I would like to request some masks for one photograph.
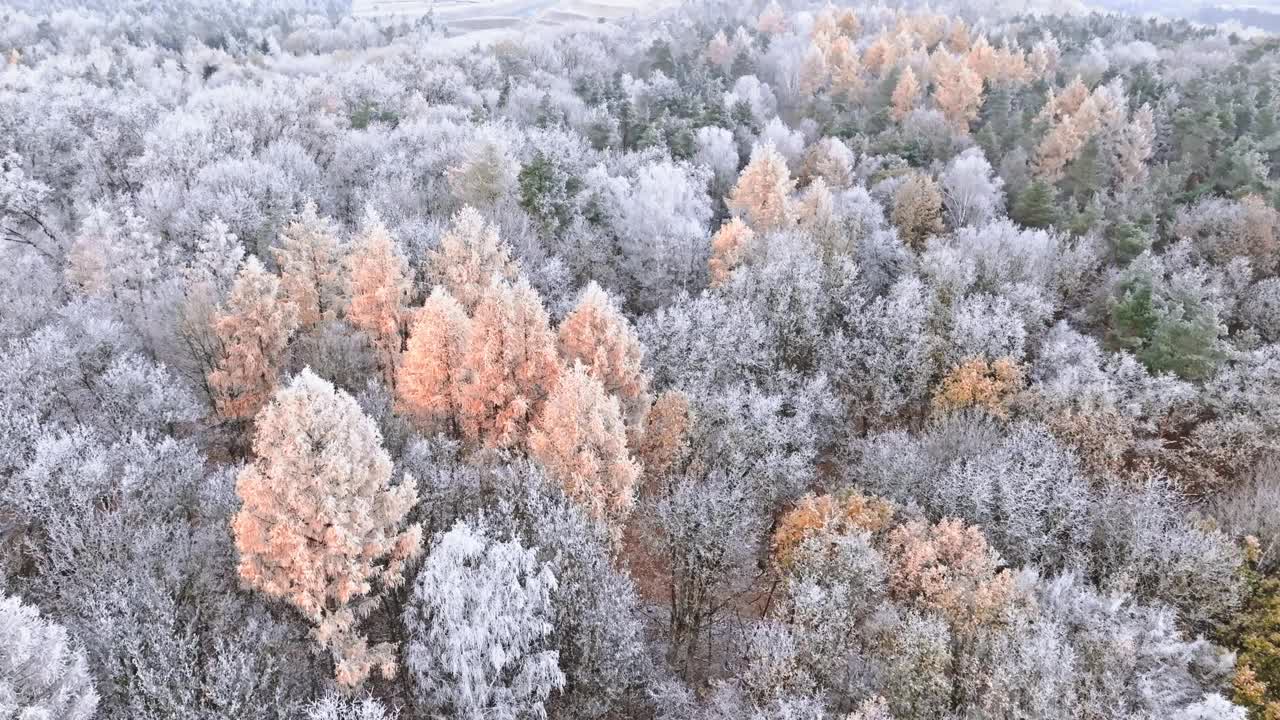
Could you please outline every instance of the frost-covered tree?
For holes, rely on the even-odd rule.
[[[390,589],[402,584],[405,564],[421,551],[421,527],[405,525],[405,520],[418,498],[413,479],[391,485],[391,462],[381,444],[381,434],[351,396],[305,370],[277,394],[257,419],[253,442],[255,460],[239,473],[235,487],[243,505],[231,524],[240,556],[239,571],[245,585],[294,605],[315,627],[314,640],[333,654],[337,683],[348,688],[360,686],[375,669],[388,678],[396,674],[395,645],[388,642],[371,646],[355,625],[371,609],[373,582]]]
[[[403,620],[409,638],[404,656],[422,709],[436,717],[520,719],[546,717],[546,705],[553,692],[565,686],[566,679],[559,666],[559,654],[549,643],[554,617],[552,598],[558,586],[553,570],[516,539],[500,540],[490,537],[484,523],[473,526],[461,520],[435,540],[416,578]]]
[[[487,222],[475,208],[465,207],[452,218],[449,229],[441,236],[439,246],[428,255],[429,275],[432,281],[444,289],[460,303],[466,312],[473,312],[482,296],[494,279],[514,281],[518,271],[510,256],[510,248],[499,236],[497,227]]]
[[[980,149],[972,148],[953,158],[939,178],[944,205],[953,228],[971,224],[981,224],[994,218],[999,212],[1003,203],[1003,179],[993,175],[991,167]]]
[[[319,216],[314,202],[308,202],[303,211],[286,225],[272,251],[280,272],[280,282],[283,299],[297,307],[299,328],[306,330],[321,322],[336,319],[347,295],[343,271],[344,259],[338,236],[338,230],[331,220]]]
[[[64,628],[42,617],[36,608],[22,603],[18,597],[0,594],[0,713],[12,718],[58,718],[68,720],[87,720],[94,716],[99,700],[83,651],[73,645]]]

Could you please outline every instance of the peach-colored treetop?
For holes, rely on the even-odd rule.
[[[491,448],[520,447],[527,439],[529,425],[541,411],[543,403],[556,384],[561,371],[555,336],[540,298],[523,278],[513,284],[496,279],[483,295],[474,313],[464,355],[465,378],[459,395],[463,435],[473,445]]]
[[[999,71],[998,67],[1001,60],[996,51],[990,44],[984,35],[979,35],[971,45],[964,57],[965,62],[983,81],[994,79]]]
[[[514,280],[518,274],[518,267],[511,258],[509,246],[500,239],[497,227],[485,221],[481,213],[471,207],[466,207],[453,216],[450,227],[441,237],[439,246],[429,254],[428,260],[430,280],[446,289],[468,312],[473,312],[481,297],[494,279]]]
[[[849,99],[855,99],[861,96],[866,86],[863,74],[863,64],[850,39],[843,35],[832,40],[827,51],[827,62],[830,72],[833,91]]]
[[[646,487],[652,489],[675,467],[688,448],[688,437],[693,420],[689,399],[684,393],[677,390],[667,390],[660,395],[647,413],[645,432],[638,446],[637,455],[641,463]]]
[[[1090,91],[1078,74],[1069,85],[1061,91],[1057,92],[1050,88],[1047,101],[1039,116],[1040,119],[1051,121],[1075,114],[1090,95]]]
[[[736,50],[722,29],[709,41],[706,51],[706,56],[709,62],[723,69],[730,67],[736,55]]]
[[[711,253],[708,264],[711,287],[718,287],[726,283],[734,270],[741,265],[750,246],[754,239],[755,235],[751,228],[739,218],[732,218],[721,226],[713,236],[711,242]]]
[[[919,82],[913,69],[909,65],[901,73],[891,97],[892,105],[892,113],[895,120],[901,121],[914,109],[921,90]]]
[[[900,53],[894,39],[882,32],[865,50],[862,57],[862,64],[871,72],[880,77],[884,76],[896,63]]]
[[[787,30],[787,19],[783,10],[776,0],[771,0],[757,18],[757,30],[762,33],[769,34],[780,34]]]
[[[746,216],[747,221],[756,231],[764,233],[784,228],[790,221],[790,197],[795,185],[784,159],[771,142],[755,145],[749,163],[743,170],[727,201],[729,208]]]
[[[243,264],[234,282],[227,302],[214,317],[214,330],[221,347],[214,369],[208,375],[208,383],[218,414],[227,419],[242,420],[252,418],[274,391],[290,337],[297,327],[297,309],[293,304],[282,299],[279,279],[267,271],[256,257],[250,256]]]
[[[382,221],[371,213],[366,216],[363,227],[352,248],[350,258],[349,292],[350,298],[348,317],[353,326],[367,334],[374,349],[380,366],[389,384],[393,384],[394,364],[401,351],[406,317],[405,309],[411,289],[411,278],[407,261]]]
[[[375,601],[369,598],[375,582],[385,588],[401,585],[406,562],[421,552],[421,527],[404,525],[406,518],[418,499],[413,479],[391,486],[392,464],[374,422],[362,413],[354,398],[306,369],[278,392],[257,418],[253,441],[254,461],[239,472],[235,488],[243,504],[232,521],[241,579],[247,586],[292,604],[314,625],[313,638],[333,654],[337,683],[346,688],[357,687],[376,669],[387,678],[395,674],[395,645],[385,643],[370,646],[354,626]]]
[[[970,122],[976,118],[982,102],[983,90],[983,79],[965,62],[944,52],[936,52],[931,56],[934,86],[932,95],[934,103],[952,125],[964,132],[968,132]]]
[[[1050,183],[1056,182],[1064,176],[1066,166],[1078,156],[1088,140],[1088,134],[1082,130],[1071,116],[1065,116],[1054,125],[1037,146],[1032,164],[1033,174],[1038,178]]]
[[[271,249],[281,273],[281,285],[284,297],[298,308],[299,326],[304,329],[314,327],[317,323],[337,318],[346,294],[342,251],[336,226],[331,220],[319,216],[314,202],[308,201],[302,212],[290,220],[281,233],[278,244]]]
[[[952,24],[945,38],[945,42],[947,49],[954,53],[963,53],[968,51],[971,45],[971,39],[969,27],[963,19],[956,19]]]
[[[565,373],[548,399],[529,437],[530,454],[543,466],[549,477],[561,483],[567,495],[583,506],[592,517],[605,521],[615,530],[632,507],[636,483],[640,475],[640,467],[630,456],[627,449],[625,429],[618,403],[581,363],[575,362],[573,368]]]
[[[853,533],[879,533],[889,527],[897,510],[891,502],[851,490],[838,496],[809,494],[799,500],[795,507],[780,519],[772,539],[771,549],[774,561],[784,570],[793,562],[795,552],[807,539],[814,537],[832,538]]]
[[[648,393],[649,381],[643,367],[644,349],[630,323],[609,295],[593,280],[582,292],[575,306],[563,320],[558,331],[558,349],[567,366],[580,361],[589,374],[601,383],[607,393],[618,399],[628,426],[633,427],[640,423],[650,401]]]
[[[462,306],[443,287],[436,287],[412,321],[406,348],[397,370],[396,394],[402,409],[420,429],[429,432],[450,432],[456,436],[461,432],[460,409],[460,391],[462,386],[464,353],[471,322]]]
[[[981,530],[975,526],[967,526],[960,520],[944,518],[933,526],[916,520],[889,531],[885,556],[891,563],[889,582],[891,592],[897,598],[940,613],[958,630],[967,631],[999,619],[1013,597],[1013,574],[1007,569],[1000,569],[1001,562],[997,553],[988,544]]]
[[[827,86],[831,78],[831,72],[825,52],[819,44],[816,42],[811,44],[803,57],[799,72],[800,79],[799,88],[802,95],[811,96]]]

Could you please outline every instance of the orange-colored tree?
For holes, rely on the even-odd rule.
[[[800,499],[796,506],[780,519],[772,539],[772,556],[778,567],[785,570],[793,560],[795,551],[809,538],[820,536],[839,536],[857,532],[878,533],[888,528],[893,520],[896,510],[892,503],[879,498],[867,496],[854,490],[837,496],[809,494]]]
[[[548,395],[555,386],[560,373],[555,337],[540,298],[524,279],[512,284],[496,279],[482,297],[475,311],[467,338],[463,364],[465,376],[459,397],[463,435],[473,444],[494,449],[521,446],[527,439],[529,423],[539,414]]]
[[[550,395],[529,436],[530,454],[543,466],[549,476],[561,484],[568,495],[585,508],[591,516],[607,522],[615,531],[619,530],[619,522],[631,509],[640,468],[627,451],[626,435],[618,403],[581,363],[575,363],[572,370],[566,372]]]
[[[568,366],[580,361],[594,379],[600,382],[607,393],[618,399],[629,428],[638,428],[649,405],[649,381],[642,365],[644,350],[631,324],[604,290],[592,280],[582,292],[574,309],[565,317],[558,330],[558,345],[560,353]]]
[[[740,218],[732,218],[718,229],[711,239],[711,253],[708,263],[709,278],[711,287],[718,287],[727,282],[734,269],[741,265],[747,250],[754,239],[755,233]]]
[[[827,54],[827,63],[830,71],[833,91],[851,100],[860,97],[865,89],[866,85],[863,75],[863,65],[849,37],[841,36],[831,41]]]
[[[728,208],[745,215],[749,224],[758,232],[767,232],[784,228],[790,221],[790,196],[795,186],[785,161],[771,142],[755,145],[749,163],[743,170],[727,201]]]
[[[364,226],[351,251],[350,262],[348,318],[353,326],[367,334],[374,349],[385,380],[394,385],[394,367],[402,349],[406,316],[405,309],[411,288],[411,278],[407,262],[396,243],[381,220],[372,214],[365,218]]]
[[[468,312],[473,312],[481,297],[494,279],[513,280],[518,276],[518,268],[511,258],[509,246],[500,239],[496,226],[487,222],[475,208],[465,207],[452,217],[450,229],[441,237],[439,246],[428,255],[430,280],[445,288]]]
[[[904,242],[913,247],[920,247],[926,238],[943,231],[942,212],[943,197],[937,183],[930,177],[922,173],[913,173],[895,190],[891,220],[898,229]]]
[[[395,646],[386,642],[371,646],[354,625],[376,602],[368,597],[375,581],[385,588],[401,585],[405,563],[421,551],[421,528],[415,525],[405,528],[405,519],[418,500],[414,480],[391,486],[392,464],[374,422],[363,414],[353,398],[305,369],[263,409],[257,420],[253,442],[255,461],[240,471],[235,487],[243,505],[232,521],[241,579],[247,586],[290,603],[315,625],[313,637],[333,655],[337,683],[346,688],[358,687],[376,669],[389,678],[396,670]]]
[[[1008,417],[1008,400],[1024,386],[1024,372],[1012,358],[1004,357],[989,363],[984,358],[975,358],[955,367],[944,377],[933,398],[933,405],[936,410],[946,412],[973,407],[981,408],[998,417]]]
[[[282,300],[279,279],[267,271],[256,257],[248,257],[239,271],[226,304],[214,317],[214,329],[221,348],[215,367],[208,375],[208,383],[218,413],[226,420],[247,420],[254,416],[274,391],[290,337],[297,327],[297,309],[293,304]]]
[[[675,467],[688,448],[688,436],[693,420],[688,397],[682,391],[668,390],[660,395],[647,413],[645,431],[636,455],[642,464],[645,487],[653,491],[659,482]]]
[[[1000,557],[988,544],[981,530],[975,526],[967,526],[960,520],[945,518],[933,526],[916,520],[894,528],[888,534],[885,553],[891,564],[889,579],[890,590],[896,598],[942,614],[958,630],[969,630],[997,619],[1013,597],[1013,574],[1007,569],[1000,569]]]
[[[1037,147],[1032,166],[1033,172],[1037,178],[1049,183],[1055,183],[1063,177],[1067,165],[1076,158],[1089,139],[1070,115],[1062,118],[1045,136]]]
[[[902,71],[891,97],[892,103],[892,113],[895,120],[902,121],[914,108],[920,94],[920,85],[913,69],[908,66]]]
[[[964,132],[968,132],[970,122],[976,118],[982,103],[983,79],[964,61],[942,52],[935,52],[932,58],[934,87],[932,96],[934,103],[952,125]]]
[[[471,322],[461,305],[443,288],[437,286],[413,319],[406,347],[397,370],[396,394],[405,413],[411,417],[419,428],[429,432],[447,431],[458,436],[461,432],[459,392],[462,385],[465,348]]]
[[[314,202],[308,201],[301,213],[293,218],[282,231],[278,243],[272,250],[281,274],[281,285],[285,298],[298,308],[298,320],[301,329],[308,329],[323,321],[331,320],[337,317],[346,293],[343,274],[343,260],[336,226],[330,219],[319,217]]]

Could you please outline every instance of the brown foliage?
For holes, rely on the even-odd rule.
[[[940,233],[945,229],[942,220],[943,197],[938,184],[930,177],[922,173],[913,173],[896,189],[890,219],[897,228],[904,243],[915,248],[921,247],[927,237]]]
[[[974,407],[980,408],[998,417],[1007,417],[1009,400],[1024,386],[1024,374],[1020,366],[1010,358],[1000,358],[990,363],[981,358],[975,358],[955,367],[944,377],[933,398],[933,406],[937,411],[946,412]]]
[[[975,526],[967,526],[960,520],[945,518],[933,526],[917,521],[896,527],[888,534],[886,556],[891,562],[889,582],[891,592],[896,598],[942,614],[956,629],[967,630],[998,620],[1013,597],[1013,575],[1008,569],[1000,569],[1000,558],[988,544],[982,532]]]
[[[795,507],[780,519],[772,539],[772,556],[779,568],[786,569],[790,564],[796,551],[805,540],[820,535],[835,537],[856,532],[878,533],[886,529],[892,521],[896,510],[892,503],[875,497],[865,496],[855,490],[841,495],[805,495]]]

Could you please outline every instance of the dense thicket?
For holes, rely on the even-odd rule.
[[[993,10],[714,0],[637,21],[457,38],[431,20],[354,20],[333,2],[0,5],[0,644],[0,718],[394,718],[1035,718],[1272,719],[1280,716],[1280,44],[1274,36],[1111,15],[1017,16]]]

